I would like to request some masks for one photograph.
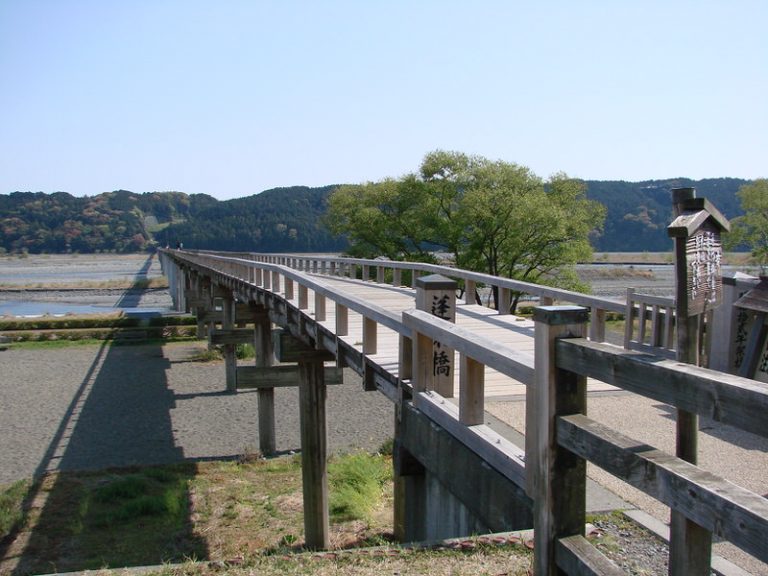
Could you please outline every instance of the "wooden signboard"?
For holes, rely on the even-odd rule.
[[[686,249],[688,309],[688,316],[701,314],[718,306],[722,300],[722,244],[719,230],[707,221],[687,240]]]

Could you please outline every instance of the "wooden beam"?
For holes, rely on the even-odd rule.
[[[254,332],[250,329],[235,329],[220,329],[213,332],[210,336],[210,343],[214,345],[232,345],[248,343],[252,343],[254,338]]]
[[[517,483],[495,468],[487,465],[483,454],[468,446],[451,431],[437,425],[432,418],[409,403],[403,403],[399,435],[403,447],[426,468],[474,515],[492,531],[508,531],[532,527],[531,502]],[[490,450],[497,449],[488,443]]]
[[[454,349],[458,349],[471,358],[524,384],[532,384],[534,375],[534,359],[530,354],[522,353],[510,347],[493,340],[447,322],[428,313],[417,310],[403,312],[403,323],[409,328],[431,339],[438,339],[445,345]]]
[[[237,389],[256,389],[299,386],[300,380],[300,373],[297,365],[283,365],[279,366],[238,366],[237,371]],[[336,385],[343,384],[343,369],[329,366],[324,369],[325,384],[330,385]]]
[[[673,406],[687,410],[768,438],[768,390],[764,384],[744,378],[661,358],[650,354],[623,350],[609,344],[592,342],[582,339],[560,341],[557,345],[557,366]]]
[[[486,425],[466,426],[460,422],[458,408],[435,393],[417,393],[414,401],[418,400],[417,406],[420,411],[480,457],[484,461],[517,486],[524,487],[526,474],[525,457],[525,452]]]
[[[625,436],[581,414],[558,418],[557,427],[559,444],[676,510],[700,526],[727,540],[764,562],[768,561],[768,500],[681,459]]]
[[[332,361],[336,357],[331,353],[324,350],[317,350],[308,346],[284,330],[275,330],[273,333],[273,343],[275,356],[279,362],[286,363],[292,363],[311,360],[324,361]]]
[[[557,565],[566,574],[570,576],[624,576],[625,572],[603,554],[581,535],[577,535],[559,539],[556,544],[555,551]]]

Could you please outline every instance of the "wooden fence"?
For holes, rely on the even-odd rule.
[[[314,318],[296,321],[317,347],[328,350],[362,375],[369,386],[380,390],[404,410],[406,404],[420,412],[529,497],[533,508],[536,574],[616,574],[623,573],[584,538],[586,467],[588,461],[662,502],[686,519],[686,529],[671,538],[670,574],[709,574],[712,535],[730,542],[764,562],[768,562],[768,500],[700,468],[590,420],[586,413],[586,379],[590,378],[757,435],[768,437],[768,387],[757,382],[706,369],[683,365],[669,359],[604,343],[599,326],[606,310],[627,311],[624,304],[433,265],[288,256],[253,256],[234,258],[211,254],[168,252],[176,265],[211,274],[212,279],[268,306],[272,320],[289,324],[293,313],[284,300],[298,300],[298,313],[308,308],[310,292],[314,299]],[[392,269],[392,283],[399,284],[398,271],[409,270],[414,274],[444,273],[461,281],[468,292],[479,282],[498,287],[501,293],[514,290],[578,303],[582,306],[541,306],[535,309],[535,358],[498,344],[420,309],[394,313],[331,289],[321,278],[304,272],[355,276],[359,266],[366,280],[375,268],[377,281],[383,282]],[[522,451],[483,424],[483,376],[488,367],[526,385],[526,447]],[[430,358],[435,341],[455,351],[461,364],[458,406],[440,394]],[[377,332],[384,327],[400,335],[400,359],[396,370],[382,368],[368,359],[377,352]],[[362,343],[345,340],[349,310],[363,317]],[[335,327],[324,326],[325,310],[335,305]]]

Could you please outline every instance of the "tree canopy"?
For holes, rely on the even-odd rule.
[[[726,247],[733,248],[743,244],[750,249],[755,260],[762,266],[768,265],[768,179],[757,179],[753,183],[742,186],[737,193],[744,214],[732,220],[732,233],[726,237]]]
[[[521,165],[453,152],[439,150],[429,153],[423,160],[419,173],[373,183],[343,186],[335,190],[329,198],[327,221],[333,232],[346,235],[350,243],[349,251],[353,256],[433,261],[435,252],[446,252],[459,267],[526,281],[553,285],[573,289],[584,289],[576,277],[574,265],[591,257],[590,233],[601,228],[605,217],[605,209],[601,204],[587,199],[585,183],[557,173],[546,182]]]

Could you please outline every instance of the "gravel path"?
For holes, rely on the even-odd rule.
[[[168,344],[106,347],[92,346],[45,350],[8,349],[0,353],[0,484],[54,470],[100,469],[105,467],[174,462],[182,460],[235,457],[258,449],[257,394],[249,390],[233,394],[224,391],[224,364],[188,361],[201,344]],[[345,373],[345,384],[328,388],[327,423],[329,450],[376,449],[393,433],[394,408],[380,393],[364,393],[355,374]],[[298,388],[276,389],[277,450],[286,452],[300,449]]]

